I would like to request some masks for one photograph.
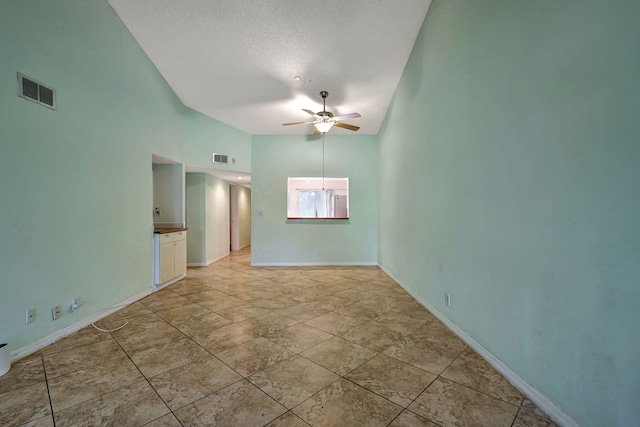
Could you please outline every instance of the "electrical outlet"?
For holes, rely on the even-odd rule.
[[[70,307],[71,311],[76,311],[81,305],[80,297],[74,297],[72,301],[72,303]]]
[[[323,255],[322,250],[318,249],[317,252],[317,256],[320,257]]]
[[[154,210],[155,217],[156,216],[160,216],[161,212],[159,207],[156,207]]]
[[[34,322],[35,320],[35,309],[33,308],[26,311],[26,324],[29,324]]]
[[[61,315],[62,309],[63,308],[59,305],[52,308],[52,316],[53,320],[57,320]]]
[[[448,307],[452,306],[451,305],[451,297],[450,293],[445,293],[445,302]]]

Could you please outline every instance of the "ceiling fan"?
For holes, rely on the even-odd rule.
[[[317,135],[327,132],[334,126],[354,131],[357,131],[360,127],[340,122],[339,120],[362,117],[359,113],[352,113],[333,117],[335,116],[330,112],[326,111],[326,98],[329,92],[323,91],[319,93],[323,100],[323,110],[317,113],[315,113],[307,109],[302,110],[316,118],[311,121],[285,123],[282,125],[286,126],[302,124],[313,124],[316,129],[312,135]]]

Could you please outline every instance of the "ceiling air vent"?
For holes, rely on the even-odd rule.
[[[18,95],[23,98],[37,103],[52,109],[56,109],[55,102],[55,89],[50,88],[40,83],[35,80],[18,73]]]
[[[228,155],[219,154],[217,153],[213,153],[213,163],[229,164],[228,163]]]

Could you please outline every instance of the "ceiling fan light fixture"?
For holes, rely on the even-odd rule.
[[[312,135],[317,135],[320,133],[324,134],[330,130],[334,126],[353,131],[358,131],[359,127],[342,122],[343,119],[358,118],[362,116],[358,113],[352,113],[335,116],[330,112],[326,110],[326,98],[329,92],[323,91],[319,93],[323,100],[323,110],[317,113],[307,109],[301,109],[306,113],[314,117],[314,120],[288,123],[283,123],[283,126],[306,124],[314,124],[316,130]]]
[[[314,125],[319,132],[324,133],[328,132],[332,127],[333,126],[333,122],[329,121],[323,121],[319,122],[314,124]]]

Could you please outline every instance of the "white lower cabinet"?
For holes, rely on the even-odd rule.
[[[187,253],[186,236],[186,232],[181,232],[184,236],[181,240],[176,239],[174,249],[174,276],[186,274],[187,268]]]
[[[187,267],[186,256],[186,231],[178,231],[178,232],[159,234],[154,234],[154,284],[159,285],[186,274]]]

